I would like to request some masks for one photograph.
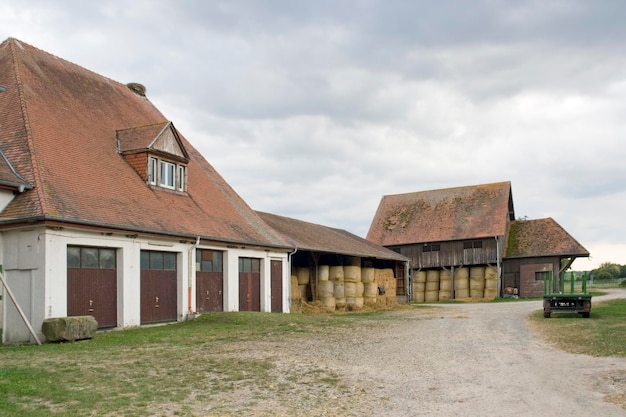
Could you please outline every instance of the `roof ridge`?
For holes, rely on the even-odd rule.
[[[506,184],[511,185],[511,180],[503,181],[489,183],[485,183],[469,185],[450,187],[446,187],[434,189],[401,193],[384,195],[384,197],[391,196],[398,196],[407,195],[405,196],[412,195],[422,193],[431,193],[440,191],[444,191],[466,189],[472,189],[480,187],[502,185]]]
[[[14,42],[8,42],[9,52],[11,55],[19,100],[26,133],[26,140],[29,153],[29,157],[33,173],[34,187],[38,197],[37,199],[42,214],[47,214],[47,206],[45,196],[42,185],[41,176],[38,164],[34,154],[34,149],[33,138],[23,88],[23,84],[20,75],[19,64],[15,47],[22,42],[13,38],[8,38]]]

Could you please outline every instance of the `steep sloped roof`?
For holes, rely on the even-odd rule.
[[[276,232],[266,225],[189,142],[178,131],[176,135],[189,157],[187,169],[187,193],[175,192],[149,186],[118,151],[117,132],[149,125],[156,130],[169,122],[147,98],[124,85],[45,52],[18,40],[10,38],[0,44],[0,84],[6,87],[0,98],[0,148],[20,176],[35,188],[16,196],[0,215],[0,224],[24,220],[53,220],[79,224],[99,225],[119,229],[160,233],[177,236],[198,236],[219,241],[284,248],[290,248]],[[136,137],[132,146],[147,145],[146,135]],[[151,127],[142,130],[149,133]]]
[[[329,227],[263,212],[257,212],[266,223],[276,230],[291,244],[299,250],[304,250],[327,253],[333,253],[345,255],[374,258],[388,260],[407,261],[405,257],[395,252],[359,237],[344,230]]]
[[[567,256],[588,257],[590,253],[552,218],[544,218],[546,219],[526,220],[522,220],[511,222],[505,257],[509,258],[528,257],[551,256]]]
[[[14,189],[22,189],[31,188],[30,184],[18,175],[4,154],[0,150],[0,186],[8,187]]]
[[[505,236],[508,219],[513,221],[514,217],[511,182],[503,182],[383,196],[367,235],[367,239],[375,243],[386,246],[467,239],[496,236]]]

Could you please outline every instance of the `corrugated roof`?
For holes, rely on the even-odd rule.
[[[503,182],[383,196],[367,235],[367,239],[375,243],[386,246],[467,239],[496,236],[504,236],[506,232],[507,219],[514,219],[511,182]]]
[[[544,218],[546,219],[526,220],[520,220],[511,222],[506,253],[506,258],[527,257],[552,256],[567,256],[588,257],[590,253],[552,218]]]
[[[325,226],[263,212],[257,212],[266,223],[276,230],[291,244],[299,250],[303,250],[326,253],[333,253],[346,255],[382,259],[386,260],[407,261],[405,257],[395,252],[359,237],[344,230]]]
[[[0,148],[17,172],[35,188],[15,197],[0,215],[0,222],[31,218],[103,225],[115,228],[186,236],[190,235],[227,242],[285,248],[290,247],[275,231],[266,225],[189,142],[180,134],[180,139],[190,158],[187,169],[187,193],[173,192],[149,186],[117,150],[117,131],[145,126],[164,126],[168,121],[146,97],[137,94],[124,85],[14,39],[10,38],[0,44],[0,84],[6,87],[0,101]],[[144,146],[145,134],[133,146]]]

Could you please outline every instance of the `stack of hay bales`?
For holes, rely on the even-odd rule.
[[[330,267],[327,265],[322,265],[318,267],[318,298],[325,309],[330,312],[334,311],[336,307],[336,300],[334,296],[334,282],[330,280]]]
[[[466,299],[470,297],[469,280],[469,267],[462,267],[455,270],[454,281],[455,299]]]
[[[308,267],[298,267],[293,269],[298,281],[298,287],[300,291],[301,297],[304,301],[308,300],[307,292],[308,286],[310,282],[310,271]]]
[[[396,288],[396,281],[394,275],[393,269],[375,269],[375,282],[377,285],[377,287],[384,289],[384,294],[378,294],[376,300],[377,305],[386,306],[391,306],[397,304]]]
[[[346,265],[344,268],[344,291],[347,310],[356,310],[362,308],[364,304],[364,285],[362,281],[362,271],[360,266],[352,265]]]
[[[417,302],[425,302],[425,291],[426,275],[426,271],[420,269],[414,276],[412,288],[412,299]]]
[[[484,297],[485,281],[485,266],[474,266],[470,268],[470,297],[473,299],[479,299]]]
[[[450,271],[445,269],[440,271],[439,290],[439,301],[448,301],[451,299],[452,289],[452,277]]]
[[[493,300],[497,297],[498,293],[497,284],[497,270],[494,266],[490,266],[485,268],[485,279],[484,298],[488,300]]]
[[[298,283],[298,279],[296,275],[291,275],[291,304],[290,311],[293,313],[302,313],[302,298],[301,293],[299,289]]]
[[[375,269],[370,267],[362,268],[361,276],[361,280],[363,285],[363,291],[364,305],[371,306],[375,306],[378,293],[378,287],[375,281]]]
[[[344,270],[343,266],[329,266],[329,279],[333,284],[333,293],[335,300],[335,306],[337,310],[341,310],[345,309],[346,305],[345,291],[344,280]]]
[[[439,300],[440,276],[440,270],[426,270],[426,277],[424,298],[425,302],[435,302]]]

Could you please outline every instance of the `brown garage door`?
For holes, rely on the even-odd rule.
[[[239,311],[260,311],[260,259],[254,258],[247,258],[241,257],[239,260]]]
[[[148,251],[141,251],[141,324],[176,321],[177,317],[177,284],[176,253],[170,252]]]
[[[67,316],[91,315],[96,319],[99,328],[108,328],[117,326],[117,285],[116,250],[111,248],[67,246]]]
[[[196,310],[200,313],[206,312],[223,311],[223,255],[221,251],[198,249],[196,251]]]
[[[282,297],[283,293],[282,288],[282,261],[278,260],[272,260],[271,263],[271,312],[282,312],[283,303],[282,302]]]

